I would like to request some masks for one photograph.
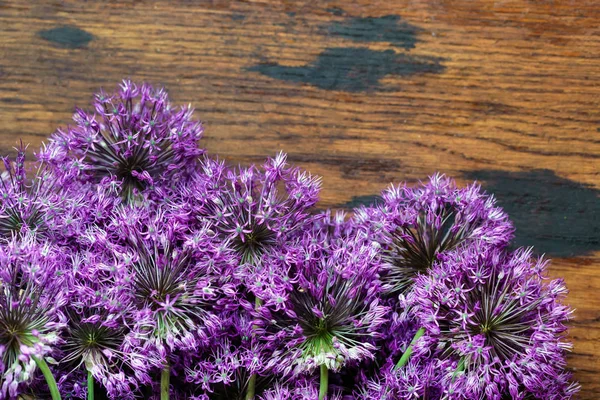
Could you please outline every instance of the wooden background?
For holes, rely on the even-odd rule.
[[[125,77],[166,86],[175,103],[193,103],[206,128],[204,147],[235,163],[258,162],[282,149],[288,152],[292,161],[324,177],[321,206],[346,208],[371,201],[391,181],[415,182],[436,171],[443,171],[464,183],[477,178],[487,190],[492,191],[515,220],[518,244],[534,246],[554,259],[550,274],[564,277],[571,291],[567,301],[577,310],[570,334],[575,348],[568,360],[582,386],[582,399],[600,399],[600,64],[600,1],[578,0],[489,1],[478,0],[260,1],[40,1],[0,0],[0,151],[8,154],[21,137],[33,149],[59,126],[68,125],[74,105],[89,107],[92,93],[102,86],[111,91]]]

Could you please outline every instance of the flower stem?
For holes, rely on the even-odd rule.
[[[324,400],[327,395],[328,389],[328,380],[329,382],[328,370],[327,366],[325,364],[321,364],[320,369],[320,381],[319,396],[319,400]]]
[[[50,392],[52,400],[61,400],[61,396],[58,389],[56,381],[51,372],[48,365],[43,357],[39,357],[33,356],[33,360],[35,361],[37,366],[41,371],[48,385]]]
[[[170,376],[170,367],[167,363],[163,368],[161,372],[161,400],[169,400],[169,396]]]
[[[249,379],[248,381],[248,385],[245,398],[246,400],[250,400],[254,399],[255,394],[256,378],[257,378],[256,374],[252,374]]]
[[[87,400],[94,400],[94,379],[91,371],[89,369],[87,372]]]
[[[461,358],[457,366],[457,367],[452,376],[452,381],[453,383],[456,377],[457,377],[459,373],[463,372],[465,368],[465,358]]]
[[[252,374],[249,379],[247,388],[246,393],[245,400],[253,400],[255,395],[257,374]],[[262,300],[256,296],[255,301],[255,309],[258,310],[262,304]]]
[[[413,338],[410,344],[403,354],[400,359],[397,363],[395,367],[395,369],[397,369],[403,367],[408,361],[412,353],[414,344],[415,344],[420,337],[422,337],[425,332],[425,328],[420,328],[416,333]]]

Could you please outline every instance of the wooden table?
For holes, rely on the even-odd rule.
[[[519,245],[532,245],[554,259],[550,274],[564,277],[571,291],[567,301],[577,310],[570,329],[575,348],[568,360],[582,386],[582,399],[600,399],[600,1],[581,0],[481,1],[470,0],[260,1],[43,1],[0,0],[0,150],[7,154],[20,138],[35,147],[58,127],[68,125],[75,103],[88,108],[92,95],[100,86],[112,90],[123,77],[165,85],[176,103],[193,103],[206,126],[205,147],[234,163],[258,162],[282,149],[288,152],[292,161],[324,178],[321,206],[345,207],[367,202],[391,181],[415,182],[438,170],[455,177],[461,184],[476,179],[495,194],[515,221]]]

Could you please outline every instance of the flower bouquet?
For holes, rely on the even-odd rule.
[[[92,113],[76,108],[73,126],[58,130],[38,152],[35,168],[26,168],[24,146],[19,148],[15,159],[4,158],[0,210],[0,399],[260,399],[264,400],[305,399],[570,399],[580,390],[566,369],[566,323],[573,312],[562,303],[567,291],[562,281],[546,278],[547,261],[533,256],[532,249],[512,249],[513,224],[492,197],[475,184],[461,188],[442,174],[420,184],[389,186],[376,204],[355,209],[351,214],[316,209],[321,179],[288,164],[283,152],[267,159],[263,166],[233,167],[205,153],[198,144],[204,130],[190,108],[170,105],[166,91],[124,81],[115,94],[100,92],[94,97]]]

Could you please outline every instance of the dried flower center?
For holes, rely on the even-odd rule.
[[[115,172],[116,177],[123,181],[123,185],[134,187],[137,189],[142,190],[145,188],[145,184],[133,175],[133,172],[141,173],[143,170],[142,165],[136,164],[136,160],[131,158],[125,158],[122,162],[117,165]]]
[[[81,323],[79,317],[72,315],[70,319],[72,323],[64,344],[65,354],[64,362],[84,362],[94,364],[107,362],[102,352],[104,350],[108,350],[117,351],[121,345],[126,331],[122,328],[110,328],[99,324]]]
[[[422,212],[414,225],[398,227],[392,234],[392,247],[386,256],[393,268],[385,278],[390,286],[389,294],[395,294],[403,292],[412,286],[413,279],[417,274],[425,272],[431,268],[439,253],[453,249],[465,241],[479,221],[473,221],[469,223],[458,224],[456,220],[456,213],[452,206],[448,205],[435,216],[428,216]]]
[[[0,215],[0,235],[9,238],[15,234],[19,234],[23,226],[27,226],[32,231],[40,231],[44,225],[43,214],[36,205],[30,205],[26,210],[22,210],[17,205],[7,204],[5,209],[3,215]],[[25,212],[26,217],[23,216]]]
[[[251,227],[251,231],[246,234],[236,236],[234,243],[234,248],[241,256],[243,263],[252,263],[262,256],[269,247],[275,245],[276,239],[276,234],[268,228],[266,224],[262,223]]]
[[[493,328],[490,324],[486,322],[480,325],[480,329],[481,333],[486,334],[492,332]]]
[[[523,352],[529,343],[531,329],[536,323],[536,314],[535,309],[540,302],[523,305],[519,303],[519,298],[512,293],[511,288],[504,287],[508,284],[507,278],[501,279],[493,275],[486,283],[477,286],[465,294],[467,298],[467,304],[480,305],[472,314],[464,313],[458,318],[448,323],[440,325],[444,337],[450,342],[468,340],[474,335],[482,335],[485,339],[484,345],[489,348],[492,356],[497,357],[501,360],[509,360],[516,354]],[[445,304],[442,308],[443,312],[450,311]],[[466,332],[463,328],[464,322],[466,326]],[[448,352],[452,351],[448,346]]]
[[[155,337],[162,340],[173,334],[182,336],[187,332],[195,330],[206,314],[207,300],[213,293],[212,289],[206,286],[200,287],[200,281],[203,277],[202,273],[195,271],[192,275],[191,270],[196,264],[192,260],[190,252],[178,252],[169,248],[161,250],[156,247],[151,254],[137,246],[142,253],[138,262],[133,265],[135,272],[135,297],[139,309],[151,310],[156,327],[149,332]]]
[[[19,296],[11,296],[10,293],[8,297],[0,298],[0,344],[5,345],[5,351],[2,358],[6,365],[10,365],[18,360],[18,358],[21,353],[21,345],[32,346],[40,340],[37,334],[33,335],[36,331],[43,332],[48,319],[46,315],[47,309],[37,307],[37,301]],[[30,292],[31,288],[26,286],[20,289],[26,292]]]
[[[136,276],[137,288],[136,296],[141,303],[147,306],[154,311],[165,308],[165,302],[170,301],[176,301],[184,290],[183,283],[178,275],[173,273],[168,266],[163,267],[155,266],[155,270],[151,271],[146,269],[140,270],[145,274]]]

